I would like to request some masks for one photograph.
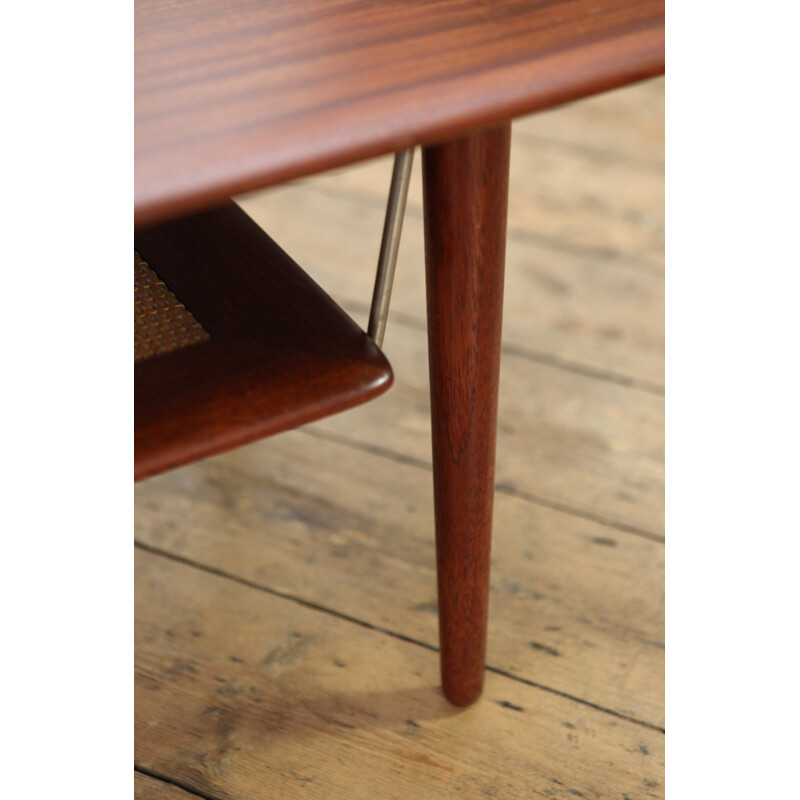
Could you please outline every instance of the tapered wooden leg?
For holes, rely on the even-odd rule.
[[[444,694],[454,705],[469,705],[480,696],[483,684],[487,622],[498,386],[499,375],[510,139],[510,124],[423,150],[423,169],[430,380],[431,386],[434,482],[442,681]]]

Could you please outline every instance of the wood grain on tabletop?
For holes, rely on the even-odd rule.
[[[504,0],[488,5],[478,0],[431,0],[361,3],[348,0],[272,0],[137,0],[135,7],[135,211],[138,224],[208,205],[239,193],[399,149],[414,143],[428,143],[664,72],[664,0],[611,0],[599,6],[594,0]]]
[[[520,798],[535,795],[572,800],[576,796],[663,797],[663,736],[656,731],[500,675],[488,674],[484,701],[461,712],[439,694],[437,653],[235,582],[150,553],[137,554],[136,765],[206,797],[402,798],[455,796]]]

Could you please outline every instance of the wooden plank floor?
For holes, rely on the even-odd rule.
[[[466,711],[452,708],[439,693],[420,182],[416,164],[384,350],[395,368],[396,384],[386,396],[349,413],[146,481],[136,488],[136,797],[168,800],[292,798],[650,798],[664,795],[663,622],[663,299],[663,80],[655,80],[517,122],[514,127],[487,682],[484,699]],[[363,325],[366,321],[391,163],[384,159],[241,199],[242,205]]]

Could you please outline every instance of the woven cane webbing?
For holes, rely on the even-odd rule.
[[[208,339],[209,335],[185,307],[151,269],[143,259],[135,251],[135,347],[134,360],[137,361],[184,347]]]

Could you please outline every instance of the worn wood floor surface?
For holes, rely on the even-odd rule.
[[[136,797],[156,800],[297,798],[650,798],[664,795],[663,386],[663,80],[656,80],[516,122],[513,145],[487,680],[484,699],[466,711],[452,708],[439,693],[420,180],[416,164],[384,350],[395,368],[396,384],[384,398],[340,416],[144,482],[136,488]],[[365,325],[392,161],[384,159],[241,199],[243,206],[358,320]]]

